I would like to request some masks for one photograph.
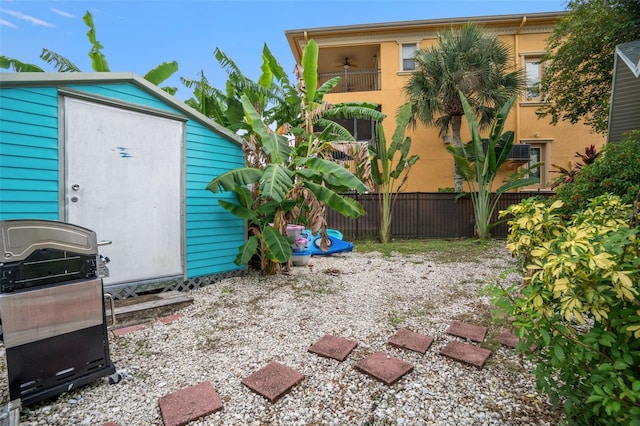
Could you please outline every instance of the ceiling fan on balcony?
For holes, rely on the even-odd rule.
[[[358,67],[350,61],[349,57],[345,57],[344,60],[341,65],[338,65],[338,67],[342,67],[346,70],[347,70],[351,67]]]

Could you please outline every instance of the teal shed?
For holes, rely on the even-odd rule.
[[[246,239],[246,224],[219,206],[218,199],[233,199],[232,193],[214,194],[204,188],[218,174],[244,166],[241,139],[177,99],[133,73],[0,73],[0,219],[49,219],[76,224],[95,231],[99,239],[113,242],[100,248],[100,254],[109,257],[109,277],[104,279],[105,290],[119,298],[150,290],[195,288],[225,277],[242,273],[246,267],[233,263],[238,248]]]

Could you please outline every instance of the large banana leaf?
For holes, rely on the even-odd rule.
[[[258,219],[254,211],[249,208],[233,203],[229,202],[225,200],[218,200],[219,205],[239,218],[254,221]]]
[[[288,75],[268,47],[266,42],[263,47],[263,51],[262,53],[263,57],[267,60],[272,73],[277,80],[281,82],[285,82],[290,85]]]
[[[148,72],[144,75],[144,79],[148,81],[157,86],[158,86],[172,76],[176,72],[178,71],[178,64],[175,60],[170,62],[164,62],[160,64]]]
[[[260,181],[260,189],[262,198],[267,199],[271,199],[277,202],[280,202],[284,200],[288,191],[292,188],[294,183],[292,172],[281,164],[270,163],[265,168]]]
[[[244,186],[236,186],[233,190],[240,205],[248,209],[252,209],[253,205],[253,199],[252,194],[250,190]]]
[[[295,161],[297,165],[303,165],[320,173],[325,176],[331,176],[336,179],[342,186],[350,188],[359,192],[365,192],[368,190],[367,186],[348,170],[335,162],[322,159],[318,157],[312,157],[310,158],[303,158]]]
[[[267,248],[266,255],[272,262],[284,263],[288,261],[291,256],[291,246],[288,239],[270,226],[265,226],[263,229],[263,238]]]
[[[355,118],[367,120],[371,120],[377,122],[382,122],[386,117],[386,115],[376,109],[377,105],[363,102],[357,103],[351,102],[353,103],[342,103],[335,105],[330,109],[326,110],[323,114],[323,117],[328,118],[340,119],[341,118]]]
[[[308,168],[298,168],[295,172],[297,178],[302,178],[313,182],[317,184],[323,184],[329,188],[336,192],[345,192],[352,191],[353,188],[346,186],[338,179],[330,175],[326,175],[316,170]]]
[[[318,79],[317,71],[318,65],[318,45],[314,40],[310,40],[304,48],[302,60],[303,76],[306,92],[306,108],[309,112],[313,109],[313,105],[316,95]]]
[[[69,60],[61,55],[47,49],[43,49],[39,57],[55,68],[57,72],[80,72],[81,70],[74,64]]]
[[[110,70],[106,58],[102,52],[103,47],[96,37],[96,32],[95,27],[91,13],[87,11],[83,17],[84,23],[90,28],[86,35],[92,45],[89,55],[92,65],[92,69],[97,72],[109,72]]]
[[[356,219],[364,214],[364,210],[361,204],[349,197],[343,197],[330,189],[324,186],[308,181],[304,181],[303,185],[310,190],[311,190],[318,200],[339,213],[349,218]]]
[[[15,59],[9,58],[5,56],[0,56],[0,68],[5,69],[12,69],[16,72],[44,72],[44,70],[36,65],[32,64],[24,63]]]
[[[232,191],[237,186],[244,186],[258,182],[263,174],[263,170],[246,167],[225,172],[214,179],[207,185],[206,189],[216,193],[220,190],[225,191]]]
[[[333,77],[322,84],[320,88],[318,88],[316,92],[316,96],[318,99],[322,99],[326,93],[330,92],[331,90],[337,86],[341,78],[342,77]]]
[[[246,242],[239,247],[239,251],[234,261],[235,264],[240,265],[246,264],[250,261],[253,256],[257,251],[259,244],[259,238],[255,235],[248,238]]]
[[[260,116],[246,95],[242,95],[241,99],[245,114],[246,120],[256,134],[260,137],[263,148],[269,155],[272,164],[282,164],[286,162],[291,154],[291,149],[286,138],[277,134],[269,129],[262,120]]]
[[[316,123],[319,127],[323,129],[320,135],[316,136],[318,140],[327,141],[334,141],[350,142],[355,141],[354,136],[344,127],[338,123],[334,121],[323,118],[319,118]]]

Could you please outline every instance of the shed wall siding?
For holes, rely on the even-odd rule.
[[[187,128],[186,172],[186,261],[188,278],[229,271],[231,266],[236,270],[245,268],[233,264],[238,251],[238,247],[244,242],[245,236],[244,222],[222,208],[218,203],[219,198],[235,202],[235,196],[231,193],[216,193],[206,190],[207,184],[215,177],[224,172],[244,166],[241,148],[196,122],[188,121]]]
[[[0,116],[0,136],[2,144],[0,155],[0,219],[33,218],[59,220],[59,191],[58,181],[60,173],[58,164],[58,98],[57,87],[41,87],[39,88],[1,89]],[[232,193],[214,194],[205,189],[210,180],[222,173],[243,166],[243,155],[240,147],[197,121],[190,119],[186,124],[185,189],[185,265],[187,278],[245,269],[233,263],[239,246],[245,241],[244,221],[237,218],[219,206],[218,199],[236,200]],[[91,85],[73,84],[65,87],[88,93],[184,115],[177,109],[132,84],[99,84]],[[181,161],[181,159],[168,159],[168,161]]]
[[[59,175],[58,152],[58,101],[56,88],[10,88],[0,89],[0,207],[0,220],[9,219],[35,218],[53,220],[59,220],[59,210],[58,206],[59,194],[58,183]]]

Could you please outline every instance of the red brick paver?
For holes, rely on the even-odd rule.
[[[355,364],[354,367],[362,372],[382,381],[387,385],[391,385],[398,381],[403,376],[412,371],[414,367],[411,364],[389,355],[383,352],[377,352]]]
[[[397,331],[389,340],[389,344],[401,348],[418,352],[425,354],[431,345],[434,339],[433,337],[424,335],[404,328]]]
[[[274,402],[286,393],[305,377],[303,374],[289,367],[274,361],[257,371],[242,380],[241,383],[248,387],[255,392],[265,397],[272,403]]]
[[[487,327],[478,326],[464,323],[457,321],[452,321],[446,331],[446,333],[460,337],[466,338],[476,342],[483,342],[487,332]]]
[[[486,361],[491,354],[492,351],[469,344],[456,341],[449,342],[441,351],[440,354],[460,362],[466,363],[476,367],[482,369]]]
[[[507,330],[503,330],[496,338],[496,341],[510,348],[515,348],[519,342],[519,338],[511,332]]]
[[[330,335],[325,335],[309,347],[308,351],[324,357],[332,358],[340,361],[344,361],[357,345],[357,343],[353,341],[341,337]]]
[[[198,419],[213,413],[222,409],[223,405],[219,396],[212,386],[210,382],[202,382],[177,391],[159,398],[159,404],[163,420],[165,426],[182,426],[193,420]]]

